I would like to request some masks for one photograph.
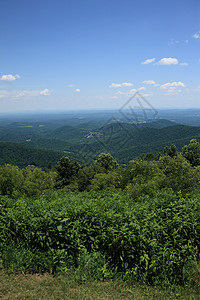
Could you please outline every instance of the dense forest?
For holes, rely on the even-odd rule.
[[[120,165],[128,165],[130,160],[140,157],[141,153],[146,154],[150,152],[154,154],[161,152],[166,145],[169,147],[172,143],[176,145],[178,151],[181,151],[182,147],[187,144],[193,139],[200,141],[200,127],[178,124],[174,121],[162,119],[146,120],[139,122],[128,121],[116,116],[111,117],[107,120],[104,115],[95,119],[90,115],[85,117],[72,116],[68,119],[54,120],[36,120],[32,119],[18,122],[2,121],[0,124],[0,164],[10,164],[25,167],[31,164],[40,168],[48,167],[49,161],[54,165],[63,156],[67,156],[81,164],[91,165],[100,153],[109,153],[118,160]]]
[[[151,284],[172,285],[170,284],[197,286],[199,281],[200,201],[199,195],[200,187],[200,144],[194,138],[179,152],[174,144],[164,147],[163,151],[155,154],[150,152],[130,161],[128,165],[124,167],[120,166],[117,160],[108,153],[101,153],[91,165],[82,164],[64,155],[54,166],[50,163],[46,169],[30,165],[22,168],[8,164],[2,165],[0,169],[0,264],[1,268],[14,271],[59,273],[74,272],[78,280],[120,278]]]

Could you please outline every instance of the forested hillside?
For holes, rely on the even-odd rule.
[[[137,159],[131,160],[126,168],[121,168],[117,160],[107,153],[101,153],[90,166],[82,165],[66,156],[61,158],[54,167],[50,165],[48,169],[43,170],[34,166],[28,166],[22,169],[18,167],[7,164],[0,167],[0,262],[3,269],[26,272],[74,273],[79,282],[97,279],[101,280],[119,278],[126,280],[164,286],[169,285],[183,285],[197,288],[199,283],[200,211],[199,199],[200,183],[200,144],[194,139],[179,152],[175,145],[165,146],[161,154],[148,153]]]
[[[60,121],[52,120],[38,121],[26,121],[20,122],[2,123],[0,130],[1,155],[0,164],[9,163],[22,167],[31,164],[42,167],[47,167],[49,160],[54,164],[61,156],[66,155],[77,160],[80,164],[85,163],[88,165],[94,162],[96,156],[102,152],[111,153],[114,157],[118,159],[121,165],[127,165],[131,159],[138,157],[143,153],[153,152],[154,154],[161,151],[167,145],[175,144],[179,151],[186,144],[192,139],[200,140],[200,127],[195,127],[183,125],[179,125],[172,121],[162,119],[135,123],[131,122],[123,122],[112,117],[108,122],[100,118],[95,121],[94,119],[75,118],[71,120],[73,125],[69,125],[69,120],[62,120],[62,117]],[[52,150],[45,153],[43,150]],[[1,142],[11,142],[6,144]],[[20,144],[26,147],[19,146]]]
[[[19,167],[23,167],[28,165],[32,165],[40,167],[48,167],[49,161],[53,164],[55,164],[63,155],[63,153],[57,151],[53,151],[40,149],[32,149],[26,146],[20,144],[7,142],[0,142],[0,165],[7,164],[11,164],[19,166]]]

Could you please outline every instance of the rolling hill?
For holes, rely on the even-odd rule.
[[[48,163],[51,162],[54,164],[64,155],[63,153],[54,151],[38,149],[33,149],[20,144],[7,142],[0,142],[0,165],[6,164],[7,163],[21,167],[24,167],[28,165],[34,165],[40,167],[48,167]]]
[[[167,145],[175,144],[180,151],[185,144],[189,144],[190,140],[194,138],[200,141],[200,127],[196,127],[176,124],[175,122],[163,119],[156,120],[137,123],[127,123],[114,119],[99,127],[101,120],[93,120],[73,126],[67,124],[60,126],[55,121],[48,121],[45,126],[45,122],[14,122],[10,124],[2,124],[0,131],[0,164],[9,163],[17,165],[21,167],[31,164],[42,167],[46,167],[50,161],[54,164],[63,156],[68,156],[75,159],[81,163],[91,163],[100,152],[108,152],[118,159],[121,164],[126,164],[131,160],[139,156],[143,153],[154,152],[162,152],[164,147]]]

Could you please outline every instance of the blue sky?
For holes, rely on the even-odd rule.
[[[154,0],[42,0],[0,0],[0,112],[50,110],[90,109],[119,109],[137,90],[156,108],[174,107],[179,108],[186,107],[200,107],[200,0],[170,0],[166,1]]]

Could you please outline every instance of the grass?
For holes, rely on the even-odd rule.
[[[188,288],[183,288],[177,287],[165,289],[157,287],[153,287],[145,285],[123,283],[116,281],[99,281],[87,282],[79,284],[74,278],[73,275],[64,275],[54,276],[50,274],[46,274],[42,275],[38,274],[9,274],[1,270],[0,273],[0,299],[4,300],[29,299],[60,299],[77,299],[75,300],[84,299],[100,299],[104,300],[113,299],[118,300],[133,299],[137,300],[144,299],[182,299],[180,300],[188,299],[193,300],[200,299],[200,290]]]

